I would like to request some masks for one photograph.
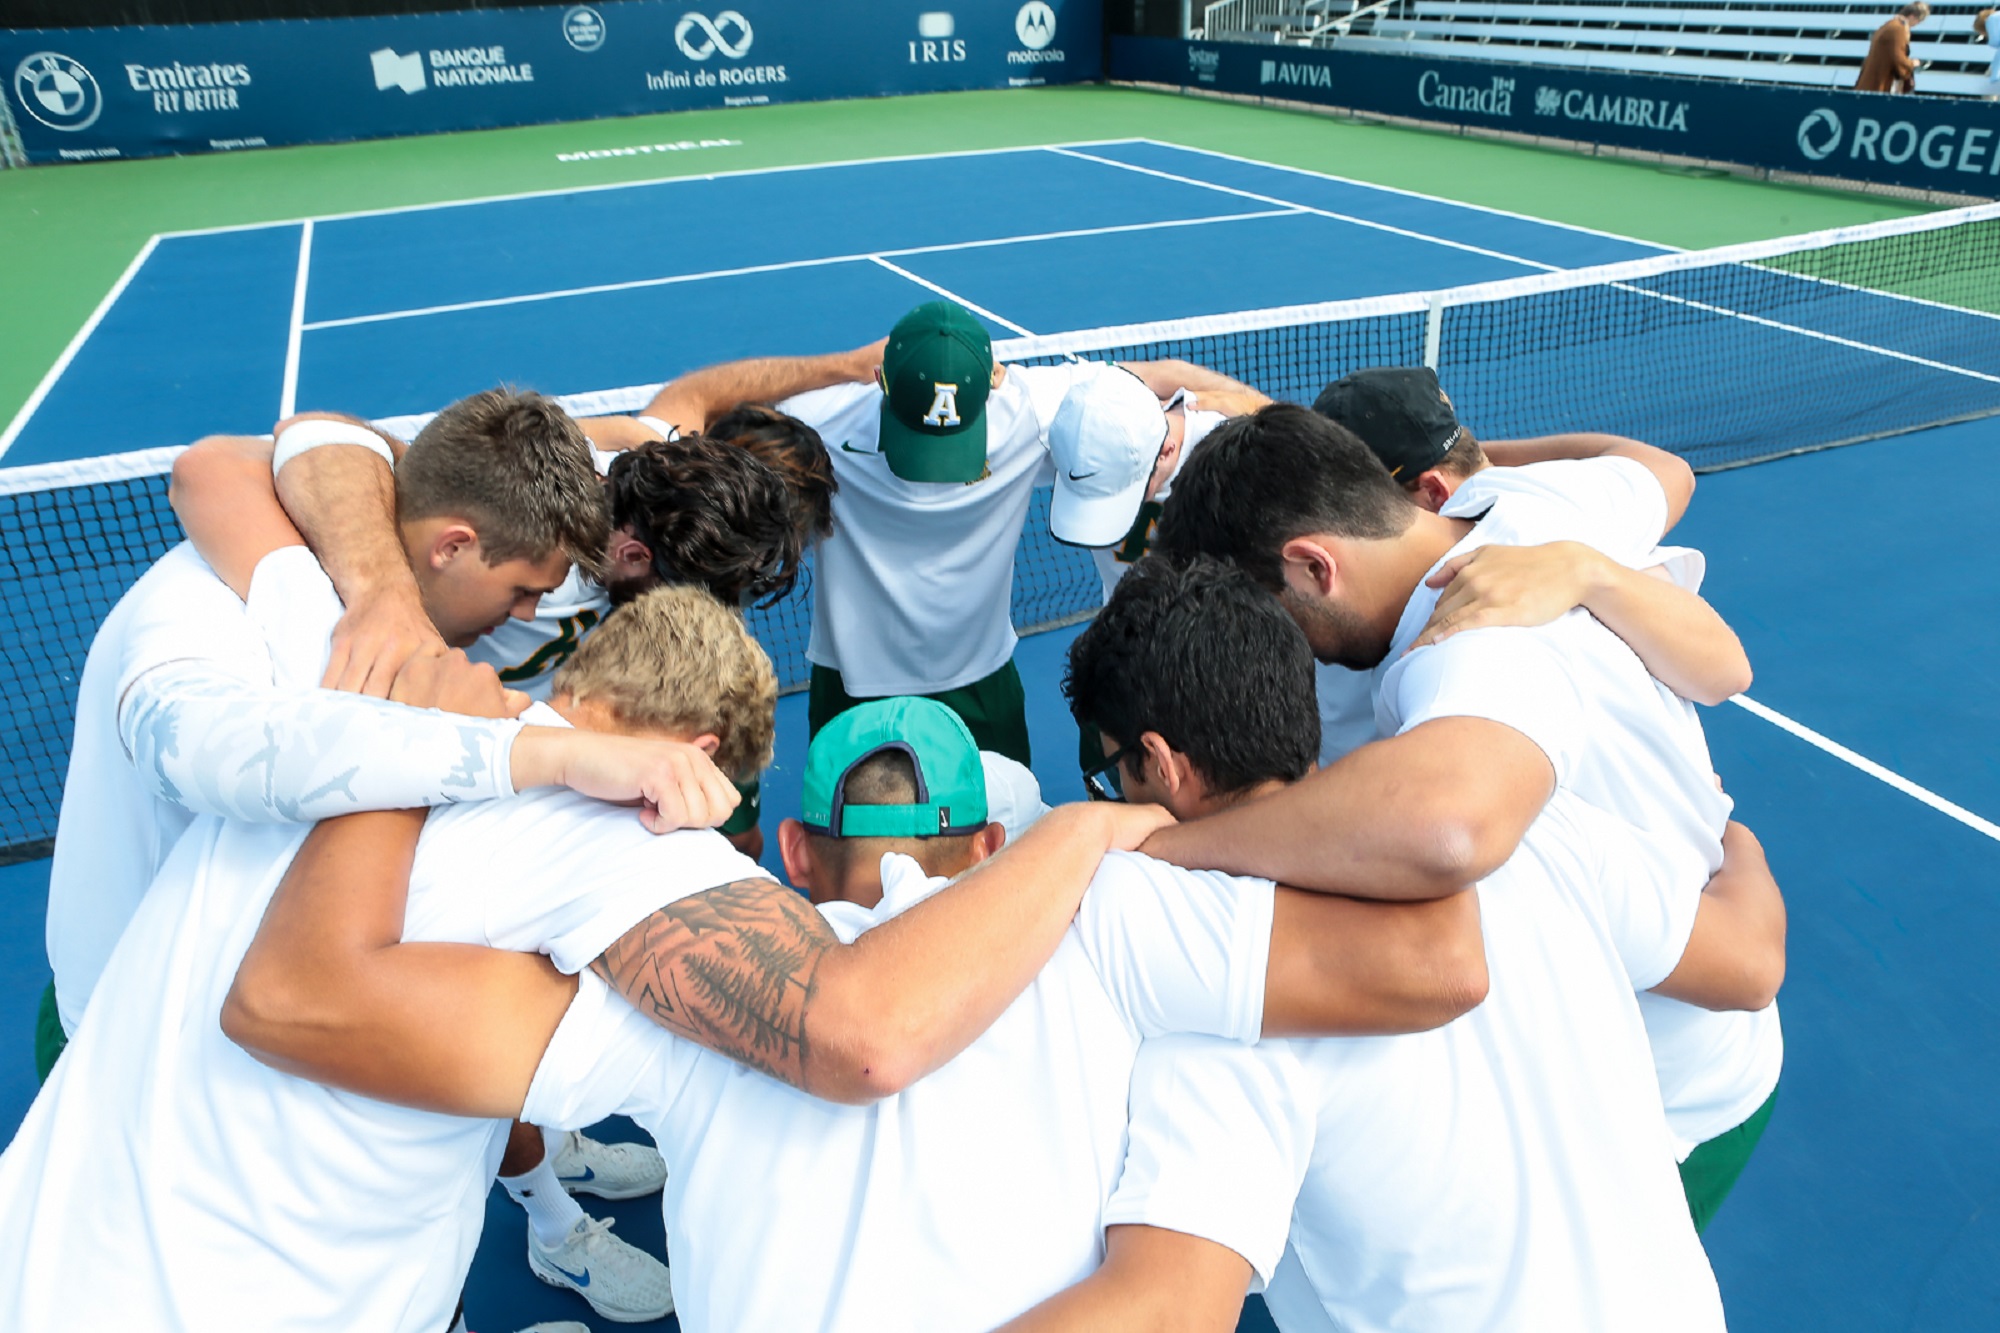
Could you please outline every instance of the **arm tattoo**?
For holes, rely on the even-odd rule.
[[[821,958],[837,942],[823,917],[795,891],[769,878],[748,878],[719,886],[668,905],[627,932],[591,964],[593,970],[640,1011],[667,1030],[794,1086],[802,1087],[809,1051],[806,1019]]]

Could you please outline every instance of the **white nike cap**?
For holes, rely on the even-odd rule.
[[[980,754],[985,779],[988,820],[1001,822],[1007,833],[1006,845],[1013,845],[1037,821],[1051,809],[1042,799],[1040,784],[1030,769],[1011,758],[983,749]]]
[[[1069,389],[1050,426],[1050,444],[1057,475],[1049,522],[1052,534],[1060,541],[1087,547],[1106,547],[1118,542],[1129,532],[1143,504],[1146,486],[1167,437],[1168,421],[1158,397],[1132,371],[1111,365]]]

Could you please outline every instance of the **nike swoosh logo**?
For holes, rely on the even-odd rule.
[[[1079,474],[1072,471],[1068,473],[1069,479],[1073,481],[1081,481],[1100,475],[1097,471],[1086,474]]]
[[[587,1288],[591,1282],[590,1274],[587,1268],[581,1273],[573,1273],[550,1261],[549,1266],[555,1271],[574,1282],[580,1288]]]
[[[869,455],[879,455],[879,449],[860,449],[853,446],[849,442],[843,441],[840,447],[843,451],[851,453]]]
[[[589,1182],[595,1179],[594,1168],[587,1166],[581,1175],[558,1175],[559,1181],[570,1182]]]

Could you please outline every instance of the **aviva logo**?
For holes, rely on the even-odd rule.
[[[1326,67],[1313,64],[1303,64],[1267,59],[1261,62],[1260,83],[1266,85],[1275,83],[1332,89],[1331,71]]]

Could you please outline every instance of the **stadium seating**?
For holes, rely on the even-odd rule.
[[[1446,57],[1484,58],[1525,63],[1835,87],[1851,86],[1866,52],[1869,35],[1898,8],[1891,0],[1862,4],[1807,0],[1589,0],[1218,0],[1193,7],[1194,35],[1210,40],[1238,40]],[[1922,63],[1917,84],[1921,92],[1971,95],[1982,91],[1988,51],[1971,36],[1972,17],[1984,4],[1944,0],[1913,34],[1912,55]]]

